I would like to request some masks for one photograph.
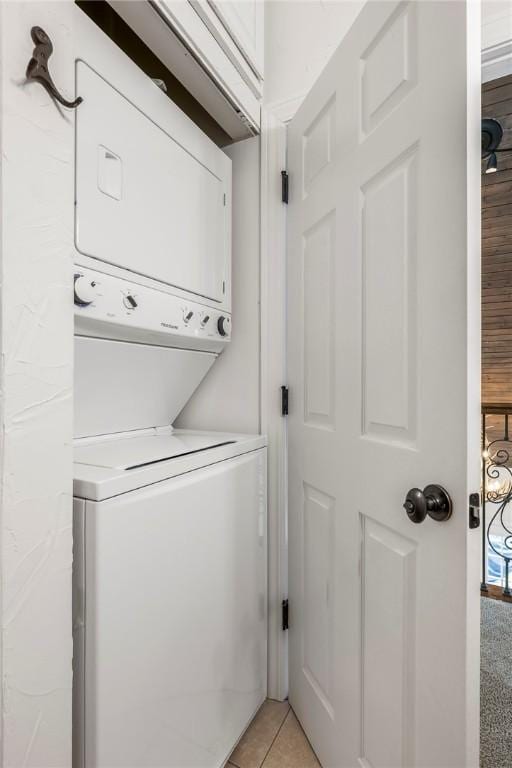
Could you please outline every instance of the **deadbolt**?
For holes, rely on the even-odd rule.
[[[424,521],[427,515],[436,521],[444,521],[450,518],[452,513],[452,502],[450,497],[446,490],[439,485],[435,484],[428,484],[423,491],[418,488],[414,488],[409,491],[405,499],[404,507],[410,520],[415,523],[420,523]]]

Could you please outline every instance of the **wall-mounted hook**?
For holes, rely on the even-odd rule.
[[[49,37],[41,27],[35,26],[31,30],[31,36],[35,46],[32,57],[27,65],[26,76],[27,80],[32,80],[41,84],[47,91],[51,97],[65,107],[70,108],[75,108],[84,100],[79,96],[73,101],[69,101],[60,94],[55,85],[49,72],[48,66],[48,62],[53,50],[53,45]]]

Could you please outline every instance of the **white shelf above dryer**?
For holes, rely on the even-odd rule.
[[[264,2],[260,0],[208,0],[209,5],[213,8],[226,29],[235,42],[242,53],[260,79],[263,80],[264,64]]]
[[[206,2],[169,2],[165,0],[135,0],[128,2],[121,0],[109,0],[112,7],[215,120],[234,141],[260,134],[260,101],[262,89],[261,79],[240,49],[235,39],[225,30],[223,22]]]

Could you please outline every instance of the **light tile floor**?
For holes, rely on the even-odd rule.
[[[231,768],[320,768],[320,765],[295,715],[287,702],[279,702],[272,700],[267,700],[260,709],[232,754],[228,763]]]

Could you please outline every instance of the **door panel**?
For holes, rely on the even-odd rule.
[[[416,176],[418,146],[414,146],[367,181],[361,188],[362,284],[363,319],[362,324],[362,381],[363,391],[362,414],[363,434],[371,438],[414,445],[417,403],[416,324],[417,304],[415,300],[416,290],[417,181]]]
[[[334,498],[304,483],[304,500],[303,539],[304,543],[303,562],[303,592],[304,608],[303,667],[304,673],[311,687],[328,714],[332,715],[332,655],[333,649],[331,645],[333,611],[329,591],[333,581],[334,555],[333,543],[334,523]]]
[[[467,494],[479,488],[479,432],[478,303],[477,292],[479,255],[478,232],[467,233],[479,216],[478,175],[469,168],[479,169],[479,41],[473,6],[458,2],[368,2],[289,126],[288,292],[290,622],[290,700],[325,768],[464,768],[478,765],[478,536],[468,530]],[[412,524],[402,507],[408,490],[435,482],[449,489],[455,509],[449,521]]]
[[[322,171],[332,160],[336,110],[336,101],[334,96],[304,133],[304,168],[303,191],[305,196],[310,192],[316,179]]]
[[[362,515],[362,557],[364,580],[362,590],[362,699],[363,703],[362,722],[362,754],[370,765],[405,766],[414,764],[411,735],[414,731],[414,693],[413,688],[414,672],[411,666],[414,659],[415,639],[414,613],[416,606],[416,557],[417,543]],[[388,650],[384,664],[382,656],[383,647]]]
[[[303,253],[304,293],[304,418],[306,423],[329,429],[333,429],[334,419],[334,352],[332,290],[334,271],[334,218],[332,210],[304,234]]]
[[[368,134],[404,99],[407,94],[417,83],[417,72],[416,7],[414,3],[405,3],[398,6],[386,21],[361,57],[361,118],[363,134]]]

